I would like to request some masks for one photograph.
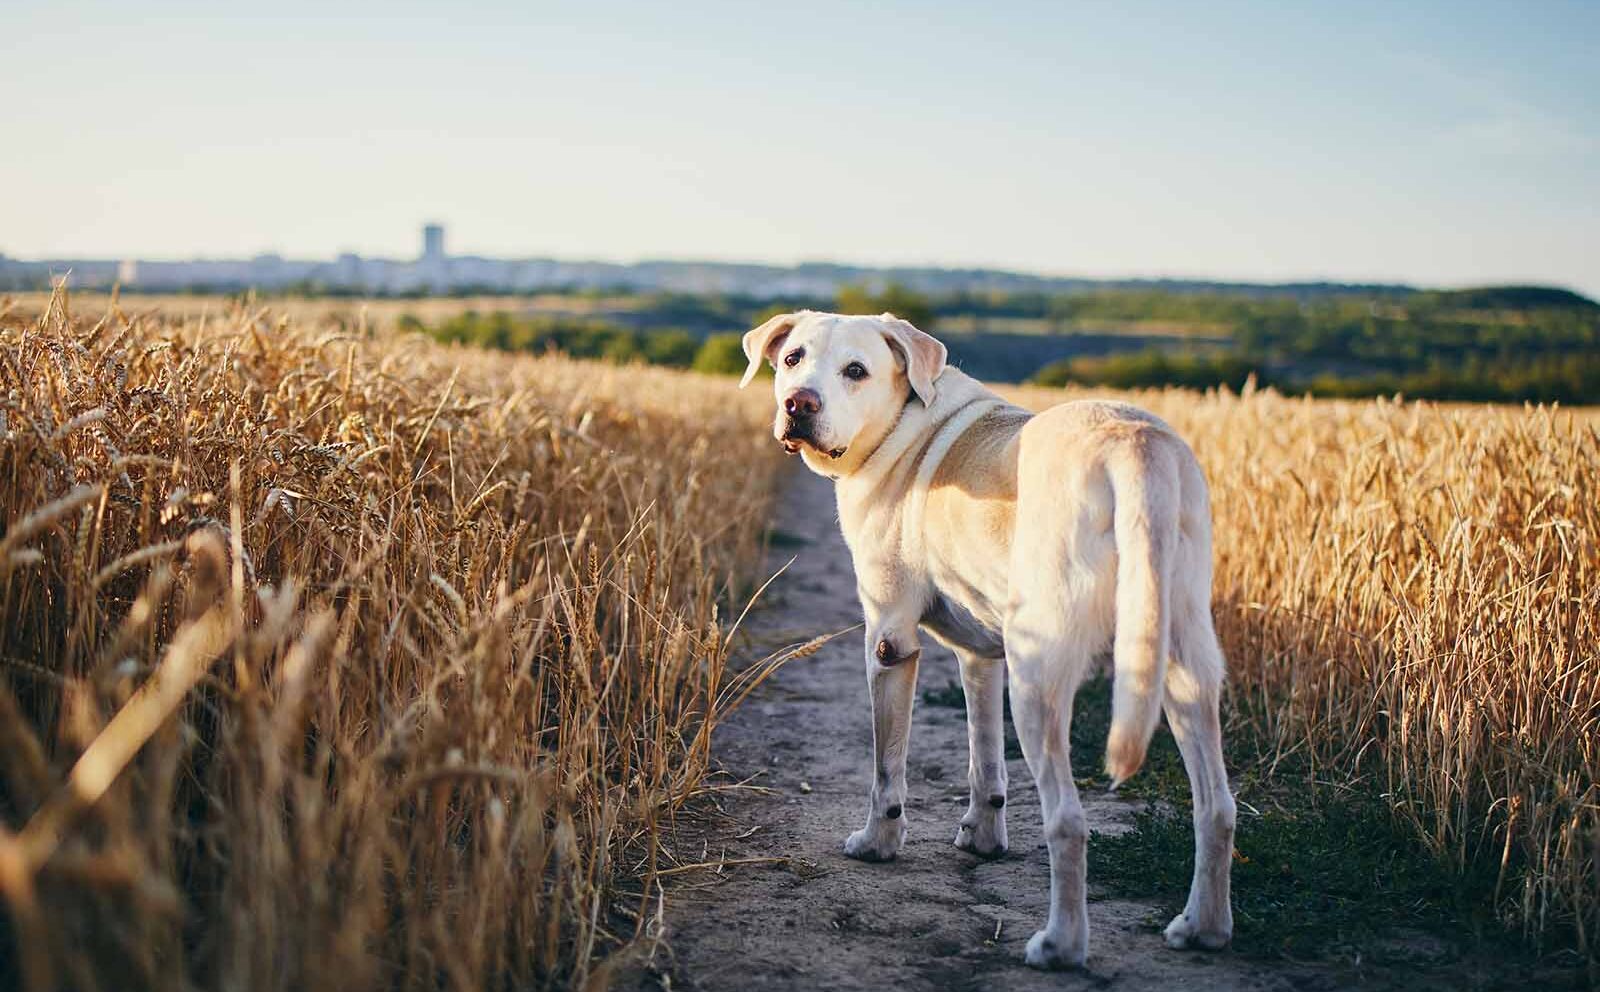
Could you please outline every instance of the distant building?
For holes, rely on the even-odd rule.
[[[452,284],[449,259],[445,252],[444,235],[444,226],[434,223],[423,226],[423,251],[418,267],[423,285],[435,291],[447,288]]]
[[[444,241],[445,231],[442,225],[435,223],[431,223],[423,226],[423,244],[422,261],[426,263],[442,263],[446,258]]]

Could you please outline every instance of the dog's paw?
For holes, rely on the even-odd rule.
[[[1082,943],[1069,940],[1065,935],[1045,929],[1037,932],[1030,938],[1025,951],[1025,963],[1031,967],[1046,970],[1056,970],[1082,967],[1086,959],[1086,948]]]
[[[854,859],[870,862],[882,862],[894,860],[903,844],[907,830],[904,818],[893,820],[876,820],[865,827],[850,834],[843,844],[844,855]]]
[[[978,807],[969,810],[960,822],[953,842],[955,847],[986,859],[998,859],[1008,852],[1008,836],[1003,810],[996,807]]]
[[[1231,922],[1221,926],[1205,927],[1197,926],[1186,911],[1173,919],[1165,929],[1164,938],[1169,948],[1178,949],[1192,949],[1219,950],[1225,948],[1231,942]]]

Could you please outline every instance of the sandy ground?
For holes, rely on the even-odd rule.
[[[1389,984],[1339,968],[1251,960],[1234,954],[1169,951],[1158,935],[1168,916],[1154,905],[1109,898],[1090,881],[1091,954],[1086,970],[1044,974],[1022,965],[1023,946],[1045,917],[1048,881],[1037,796],[1023,761],[1011,761],[1008,817],[1011,851],[1003,860],[988,862],[954,848],[951,843],[967,800],[965,716],[958,708],[917,705],[909,771],[909,839],[896,862],[868,865],[842,856],[841,841],[865,819],[871,736],[860,633],[852,632],[782,669],[718,730],[716,756],[732,781],[746,779],[770,791],[728,792],[723,815],[690,829],[673,844],[680,857],[784,859],[688,875],[668,891],[665,936],[649,971],[632,975],[622,987],[711,990],[910,989],[1328,989]],[[746,622],[750,654],[756,657],[860,621],[848,551],[838,533],[831,483],[796,467],[779,514],[769,571],[795,559]],[[1092,829],[1107,833],[1122,828],[1138,805],[1091,786],[1082,794]],[[958,674],[954,657],[925,637],[920,689],[943,686]]]

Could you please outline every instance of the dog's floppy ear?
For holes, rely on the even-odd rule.
[[[948,355],[946,346],[934,337],[920,330],[907,321],[886,312],[881,317],[884,335],[890,346],[900,354],[905,364],[907,377],[913,390],[926,406],[931,406],[936,398],[935,382],[945,369]]]
[[[741,389],[748,385],[759,370],[762,361],[766,360],[775,364],[774,353],[799,320],[810,312],[799,311],[793,313],[776,315],[743,336],[742,345],[748,364],[739,385]]]

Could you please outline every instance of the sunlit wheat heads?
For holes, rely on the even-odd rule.
[[[676,863],[660,827],[701,788],[718,701],[726,699],[727,622],[749,595],[778,456],[760,427],[767,410],[723,380],[453,349],[338,319],[298,324],[242,305],[177,321],[115,305],[80,319],[63,294],[40,316],[0,315],[0,924],[0,986],[39,988],[539,988],[603,983],[615,952],[649,931],[660,899],[655,875]]]

